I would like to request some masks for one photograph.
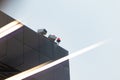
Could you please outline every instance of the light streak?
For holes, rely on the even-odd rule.
[[[22,27],[24,25],[22,24],[21,23],[17,21],[14,21],[6,25],[1,28],[0,29],[0,38],[1,38],[9,34]]]
[[[21,80],[35,74],[43,71],[52,67],[65,61],[80,55],[84,54],[84,53],[89,51],[102,45],[106,43],[106,41],[101,41],[103,42],[99,42],[95,44],[89,46],[78,51],[68,55],[64,57],[50,63],[42,67],[40,67],[31,71],[28,71],[30,72],[25,74],[24,72],[23,72],[9,78],[5,79],[6,80]],[[24,74],[23,75],[23,73],[24,73]]]
[[[20,22],[16,21],[13,21],[9,23],[1,28],[0,29],[0,33],[1,33],[10,28],[18,24]]]

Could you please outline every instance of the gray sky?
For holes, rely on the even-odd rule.
[[[19,20],[23,23],[36,31],[40,28],[45,28],[47,29],[49,33],[47,34],[56,34],[57,36],[62,38],[62,41],[60,45],[66,49],[71,53],[78,50],[83,48],[89,45],[97,42],[103,40],[110,40],[109,43],[105,44],[105,45],[95,49],[83,55],[70,60],[71,76],[71,80],[120,80],[120,46],[120,36],[119,38],[120,30],[120,1],[118,0],[43,0],[13,0],[8,0],[8,3],[4,4],[8,6],[6,6],[0,7],[0,9],[8,14],[13,17]]]

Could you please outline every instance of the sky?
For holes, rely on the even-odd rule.
[[[108,40],[108,43],[84,54],[75,58],[70,60],[70,68],[71,80],[120,80],[120,46],[119,48],[120,42],[120,36],[119,38],[120,30],[120,4],[119,6],[120,1],[118,0],[43,0],[14,0],[6,0],[6,2],[0,9],[1,10],[16,19],[28,26],[35,31],[38,29],[42,28],[46,28],[48,32],[48,36],[50,34],[54,34],[62,39],[62,41],[59,46],[61,46],[68,50],[70,54],[85,47],[97,42],[105,40]]]

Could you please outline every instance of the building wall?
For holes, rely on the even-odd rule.
[[[69,71],[69,64],[68,63],[70,62],[66,61],[58,65],[46,70],[41,72],[29,77],[24,79],[25,80],[70,80]]]
[[[23,71],[34,67],[45,62],[58,59],[64,56],[68,55],[68,51],[59,46],[54,42],[51,41],[47,38],[45,36],[39,35],[35,32],[26,26],[24,25],[23,27],[4,37],[0,39],[0,62],[1,62],[15,69],[19,70],[18,73]],[[41,77],[33,77],[37,79],[34,80],[50,80],[49,76],[50,77],[51,77],[51,80],[59,80],[57,78],[59,77],[60,80],[69,80],[69,61],[67,61],[63,63],[49,70],[38,74],[42,74],[45,75],[40,78]],[[14,20],[15,19],[13,19],[1,12],[0,13],[1,14],[0,17],[5,16],[2,23],[5,22],[6,24]],[[53,74],[55,75],[51,76],[51,72]],[[1,27],[4,25],[0,24],[2,25]],[[5,77],[6,79],[7,77],[7,76]],[[7,22],[5,21],[8,20]],[[9,74],[7,74],[8,75],[9,77]],[[34,79],[29,79],[32,80]],[[10,19],[7,19],[8,18]],[[54,79],[53,78],[54,76]],[[44,79],[45,78],[47,79]]]

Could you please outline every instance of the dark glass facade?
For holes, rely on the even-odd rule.
[[[0,39],[0,80],[4,80],[4,79],[9,77],[26,70],[34,67],[41,64],[51,60],[53,61],[65,56],[68,55],[68,51],[59,46],[54,42],[51,41],[47,38],[45,36],[39,35],[35,32],[29,28],[24,25],[23,27],[15,31],[4,37]],[[23,80],[70,80],[69,71],[69,61],[66,61],[62,63],[44,71],[29,77]],[[7,24],[15,20],[12,18],[0,11],[0,27],[2,27]]]

